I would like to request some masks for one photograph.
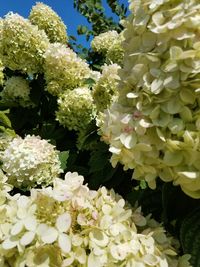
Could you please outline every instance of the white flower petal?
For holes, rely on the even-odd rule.
[[[19,234],[22,230],[24,226],[22,222],[20,222],[22,221],[18,222],[12,227],[11,231],[11,235],[15,235]]]
[[[37,222],[35,218],[33,217],[29,217],[24,220],[24,225],[27,230],[31,231],[35,231],[37,224]]]
[[[8,250],[9,250],[17,246],[18,242],[19,241],[13,240],[11,238],[6,240],[1,244],[1,245],[3,249]]]
[[[69,236],[65,234],[60,234],[58,239],[58,243],[60,247],[64,253],[69,253],[71,249],[71,240]]]
[[[47,244],[51,244],[51,243],[55,242],[58,236],[58,233],[56,229],[52,227],[49,227],[46,229],[47,230],[41,233],[41,238],[43,242]]]
[[[21,245],[25,246],[31,243],[33,240],[35,236],[35,233],[33,232],[26,232],[22,237],[20,240]]]
[[[61,232],[67,232],[69,229],[71,225],[71,217],[69,213],[65,213],[61,215],[57,218],[56,225],[57,229]]]

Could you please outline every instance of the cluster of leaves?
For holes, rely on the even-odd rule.
[[[83,34],[85,35],[87,40],[89,40],[91,36],[96,36],[103,32],[105,32],[111,30],[115,30],[121,33],[122,27],[119,23],[119,21],[115,21],[112,17],[107,17],[105,13],[105,9],[102,4],[102,0],[74,0],[74,6],[77,10],[79,12],[84,16],[86,17],[91,26],[91,30],[87,26],[80,25],[77,30],[79,35]],[[127,9],[124,4],[120,5],[117,0],[108,0],[107,2],[112,11],[119,19],[123,19],[126,15]]]

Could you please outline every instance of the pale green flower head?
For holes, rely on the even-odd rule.
[[[76,88],[84,84],[85,79],[90,78],[90,70],[88,65],[85,61],[78,57],[74,51],[67,47],[59,43],[53,43],[55,44],[50,44],[44,55],[45,57],[44,71],[45,77],[47,84],[46,90],[53,95],[57,96],[62,93],[70,89]]]
[[[120,68],[120,66],[116,64],[111,64],[113,65],[104,65],[102,68],[102,73],[99,79],[94,86],[92,90],[92,93],[94,100],[96,106],[98,111],[102,111],[106,108],[114,101],[118,94],[117,86],[120,78],[118,74],[118,72]]]
[[[88,88],[84,87],[82,88],[77,88],[73,90],[69,90],[67,91],[63,94],[59,96],[58,101],[58,110],[56,113],[56,118],[59,122],[59,123],[65,127],[66,127],[71,130],[80,131],[86,129],[87,127],[95,117],[96,114],[95,105],[94,105],[91,91]]]
[[[109,49],[116,41],[119,37],[119,35],[116,31],[112,30],[104,33],[99,34],[99,35],[94,37],[94,38],[91,42],[91,48],[95,51],[99,53],[101,53],[106,54]]]
[[[2,212],[3,216],[0,222],[0,235],[1,241],[0,245],[1,261],[6,265],[8,262],[10,266],[26,266],[30,267],[39,266],[43,267],[48,266],[52,267],[57,266],[103,267],[118,266],[134,266],[135,262],[139,266],[170,267],[174,266],[185,267],[190,267],[187,257],[179,259],[172,244],[171,238],[166,235],[164,229],[156,221],[152,220],[149,216],[145,218],[142,214],[140,208],[132,210],[122,197],[116,194],[113,190],[108,191],[104,186],[96,191],[90,190],[87,185],[83,185],[83,177],[75,173],[68,172],[63,179],[56,178],[52,187],[40,189],[31,189],[31,196],[24,196],[19,194],[7,197],[7,201]]]
[[[44,30],[47,35],[51,43],[57,42],[65,44],[67,43],[67,40],[66,27],[62,20],[49,6],[39,2],[34,6],[33,6],[29,16],[29,20],[30,20],[32,24],[37,25],[40,30]]]
[[[140,180],[144,178],[152,189],[156,187],[156,178],[160,177],[163,181],[171,181],[176,185],[180,185],[184,192],[194,198],[200,198],[200,144],[199,140],[200,118],[199,107],[200,100],[199,95],[200,47],[198,38],[200,22],[199,18],[200,6],[199,1],[175,1],[171,0],[145,1],[131,0],[130,5],[131,15],[123,23],[125,29],[123,35],[125,39],[123,43],[124,53],[123,67],[119,72],[121,80],[119,84],[119,99],[107,112],[101,122],[102,136],[110,145],[110,150],[113,154],[111,160],[114,167],[119,161],[124,165],[124,169],[134,169],[133,178]]]
[[[4,76],[3,72],[4,68],[2,61],[0,59],[0,85],[3,85],[4,80]]]
[[[16,187],[27,190],[38,185],[47,185],[51,184],[54,178],[59,176],[62,171],[60,167],[60,163],[57,152],[54,146],[49,143],[45,140],[37,136],[33,136],[27,135],[24,139],[17,137],[12,140],[3,153],[1,159],[3,164],[2,167],[8,178],[8,182]]]
[[[9,68],[13,70],[20,70],[24,72],[33,73],[41,72],[43,63],[43,55],[49,43],[49,41],[44,31],[39,30],[37,26],[31,24],[29,20],[25,19],[18,14],[8,13],[3,21],[3,31],[1,35],[1,51],[2,59],[4,66]]]
[[[9,104],[16,106],[28,107],[32,107],[35,105],[32,102],[30,98],[30,91],[29,82],[25,79],[19,76],[13,76],[10,78],[5,82],[3,91],[0,94],[2,101],[9,105]]]
[[[124,54],[124,49],[122,44],[123,44],[124,39],[123,32],[121,32],[118,37],[109,48],[106,54],[106,60],[107,64],[110,64],[115,63],[121,66],[123,62]]]
[[[0,205],[3,205],[6,201],[8,196],[8,192],[10,192],[13,188],[13,186],[7,183],[8,178],[6,176],[3,172],[4,171],[0,170]]]

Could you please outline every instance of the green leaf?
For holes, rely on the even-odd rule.
[[[1,124],[6,127],[11,128],[12,126],[11,127],[11,122],[6,114],[10,113],[9,112],[9,110],[5,110],[7,111],[0,111],[0,124]]]
[[[61,164],[61,168],[64,172],[67,166],[67,160],[69,156],[69,151],[63,151],[59,153],[59,159]]]
[[[77,33],[80,35],[87,34],[85,33],[89,30],[88,29],[86,26],[80,25],[77,27]]]

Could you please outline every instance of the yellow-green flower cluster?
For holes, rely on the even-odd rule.
[[[117,85],[120,78],[118,75],[118,72],[120,68],[120,66],[116,64],[111,64],[113,65],[104,65],[102,68],[102,74],[99,79],[94,86],[92,94],[93,94],[94,101],[98,111],[102,111],[108,107],[116,98],[118,94]]]
[[[0,39],[1,41],[0,52],[4,66],[9,68],[13,70],[20,70],[25,72],[32,73],[41,72],[43,63],[43,55],[49,43],[49,41],[44,31],[39,30],[37,26],[31,24],[29,20],[25,19],[18,14],[8,13],[3,21],[3,30],[1,33]]]
[[[15,105],[19,105],[23,107],[31,107],[35,105],[31,102],[30,95],[30,91],[29,82],[25,79],[19,76],[12,76],[12,77],[8,79],[5,83],[4,89],[3,90],[0,94],[2,101],[8,104]]]
[[[200,7],[199,1],[195,0],[189,1],[177,1],[169,0],[155,1],[133,0],[129,2],[132,13],[124,24],[125,28],[124,35],[125,39],[124,46],[125,51],[124,68],[120,71],[121,81],[119,86],[120,94],[118,103],[113,105],[105,116],[105,120],[102,126],[103,137],[110,143],[110,150],[113,154],[111,161],[114,166],[119,161],[123,164],[125,169],[134,169],[133,178],[146,180],[152,189],[156,186],[155,180],[158,176],[165,181],[173,181],[174,185],[180,185],[185,193],[195,198],[200,198],[200,115],[199,110],[200,104],[199,84],[200,62],[200,46],[198,36],[200,27],[200,21],[199,17]]]
[[[3,73],[4,67],[2,62],[0,58],[0,85],[3,85],[4,79],[4,74]]]
[[[76,88],[83,85],[85,79],[90,76],[90,70],[88,65],[85,61],[78,57],[76,53],[69,48],[59,43],[50,44],[45,54],[45,63],[44,67],[45,71],[45,77],[47,84],[46,89],[53,95],[58,95],[63,92],[67,90]]]
[[[48,6],[42,3],[38,2],[35,6],[33,6],[31,11],[30,14],[29,19],[31,23],[38,26],[38,28],[45,31],[51,43],[52,42],[57,42],[61,43],[66,44],[67,40],[66,29],[66,27],[61,18]]]
[[[1,212],[3,208],[3,204],[7,201],[7,199],[9,196],[8,192],[9,192],[13,189],[12,185],[8,184],[7,181],[8,180],[6,176],[3,172],[4,171],[0,170],[0,206],[1,204],[0,209],[0,219],[1,217]],[[1,263],[0,266],[2,266]],[[1,237],[1,232],[0,235]]]
[[[123,32],[121,32],[118,37],[109,48],[106,54],[106,61],[108,64],[115,63],[119,65],[122,65],[123,63],[124,53],[123,44],[122,46],[124,39]]]
[[[99,34],[99,35],[94,37],[94,38],[91,42],[91,48],[95,51],[99,53],[101,53],[106,54],[109,49],[113,44],[119,37],[119,35],[116,31],[112,30],[104,33]]]
[[[149,219],[144,218],[138,208],[135,212],[125,205],[125,201],[119,196],[103,187],[96,191],[89,190],[88,186],[83,184],[83,177],[75,173],[67,173],[64,180],[58,178],[54,179],[54,186],[41,189],[31,189],[31,196],[25,196],[18,194],[13,196],[9,196],[1,212],[0,229],[0,252],[1,266],[25,266],[29,267],[40,266],[54,266],[101,267],[122,266],[130,267],[135,266],[146,267],[150,266],[155,267],[190,267],[185,256],[179,260],[169,238],[165,234],[163,228],[159,226],[149,227]],[[135,221],[141,226],[143,230],[138,230]]]
[[[59,122],[60,124],[69,129],[72,130],[80,131],[85,129],[95,117],[96,112],[95,111],[95,105],[94,105],[91,91],[88,88],[85,87],[81,88],[77,88],[73,90],[69,90],[67,91],[63,94],[59,96],[58,101],[58,110],[56,113],[56,118]]]
[[[104,54],[106,58],[106,62],[109,64],[116,63],[120,65],[122,64],[124,53],[122,45],[123,39],[124,41],[123,33],[118,34],[117,32],[113,30],[114,31],[109,31],[101,34],[95,37],[94,38],[91,43],[91,45],[92,49],[98,53]]]
[[[58,156],[58,154],[53,145],[44,140],[37,136],[33,136],[27,135],[24,139],[17,137],[13,139],[2,154],[1,158],[2,164],[2,168],[8,178],[8,182],[18,188],[25,190],[27,190],[38,185],[48,185],[52,183],[52,179],[59,176],[62,171],[60,167],[60,162]]]

